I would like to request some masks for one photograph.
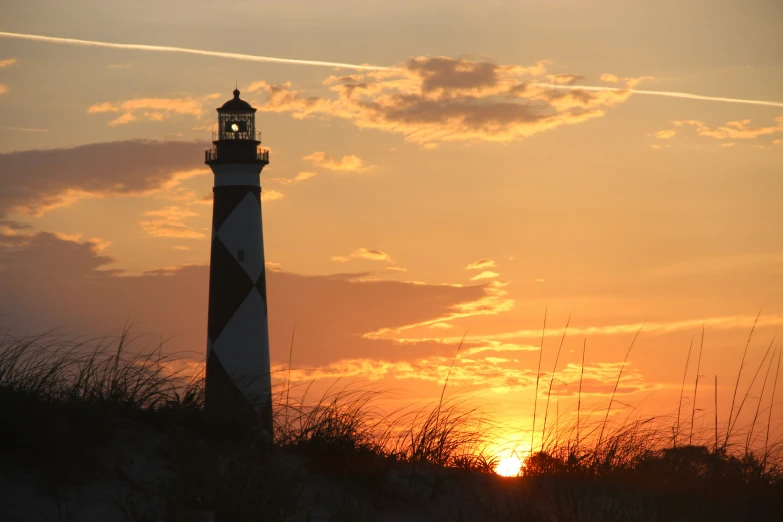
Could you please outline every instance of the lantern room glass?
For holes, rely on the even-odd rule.
[[[230,113],[219,113],[219,121],[218,140],[231,140],[235,139],[250,140],[255,140],[255,136],[254,113]]]

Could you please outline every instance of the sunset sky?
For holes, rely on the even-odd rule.
[[[759,311],[740,388],[744,390],[770,344],[783,328],[783,3],[777,0],[358,1],[178,1],[3,1],[0,25],[0,315],[0,327],[19,334],[54,328],[80,336],[115,334],[127,320],[153,345],[162,334],[170,351],[189,350],[198,362],[206,350],[207,289],[213,176],[202,160],[217,121],[214,109],[230,98],[236,82],[244,98],[257,108],[256,125],[271,156],[262,178],[273,365],[286,366],[294,327],[293,376],[298,381],[339,376],[399,393],[407,400],[436,400],[462,335],[466,335],[448,385],[522,430],[529,429],[543,321],[548,313],[542,370],[551,372],[565,323],[571,319],[557,366],[561,411],[574,405],[584,338],[587,342],[584,393],[591,405],[606,404],[629,344],[642,327],[623,373],[618,400],[661,414],[675,410],[690,340],[705,328],[699,400],[711,409],[713,375],[718,375],[721,420],[725,419],[745,343]],[[210,51],[203,54],[67,43],[32,36]],[[357,65],[353,68],[221,57],[212,52]],[[689,389],[695,378],[695,350],[688,375]],[[760,376],[749,401],[761,395]]]

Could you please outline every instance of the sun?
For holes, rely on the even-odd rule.
[[[495,468],[495,472],[499,475],[506,477],[513,477],[519,475],[522,465],[521,461],[517,456],[513,456],[501,459]]]

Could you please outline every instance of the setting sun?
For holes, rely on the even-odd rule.
[[[783,521],[783,89],[783,0],[561,0],[547,2],[447,0],[216,1],[196,0],[0,0],[0,413],[0,461],[10,486],[0,488],[1,520],[43,518],[120,521],[131,511],[153,520],[257,520],[343,517],[385,521],[608,520]]]
[[[506,477],[511,477],[519,475],[522,466],[522,462],[517,456],[512,456],[507,458],[502,459],[498,464],[495,469],[495,471],[498,475]]]

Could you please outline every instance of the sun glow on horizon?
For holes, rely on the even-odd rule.
[[[499,461],[499,462],[495,468],[495,473],[501,476],[508,477],[514,477],[520,474],[523,463],[517,456],[510,456]]]

